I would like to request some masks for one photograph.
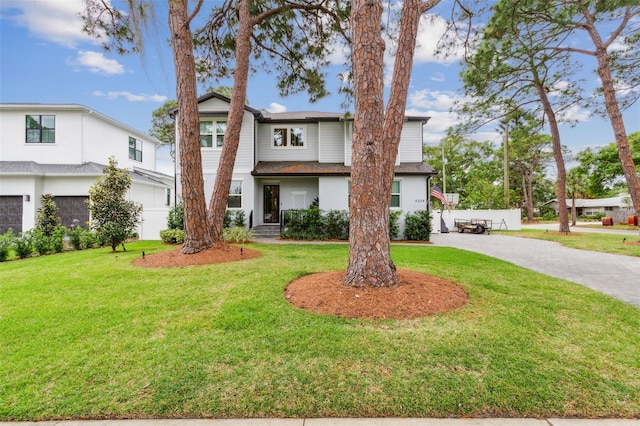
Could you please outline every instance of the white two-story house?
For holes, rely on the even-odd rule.
[[[128,169],[133,182],[127,198],[143,204],[143,221],[137,230],[141,239],[159,239],[159,230],[166,228],[168,210],[173,201],[174,181],[172,176],[156,172],[156,148],[160,141],[82,105],[68,104],[0,104],[0,234],[11,228],[16,233],[33,229],[42,194],[53,194],[63,225],[69,227],[76,224],[84,227],[89,219],[87,204],[89,187],[100,177],[109,157],[115,157],[119,167]]]
[[[353,121],[340,113],[304,112],[268,113],[245,106],[243,121],[228,205],[229,209],[243,209],[250,226],[278,224],[282,221],[282,212],[291,209],[306,209],[317,198],[321,210],[349,210],[349,200]],[[430,177],[436,174],[434,169],[422,161],[423,128],[429,117],[406,117],[397,159],[390,209],[405,213],[428,209]],[[199,98],[201,148],[206,200],[210,200],[221,152],[226,126],[230,99],[215,93],[210,93]],[[176,178],[179,186],[181,172],[178,167]]]

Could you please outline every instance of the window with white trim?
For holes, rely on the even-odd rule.
[[[272,129],[272,148],[305,148],[305,137],[306,139],[305,130],[306,130],[304,126],[274,126]]]
[[[136,161],[142,162],[142,141],[136,139],[132,137],[129,137],[129,158]]]
[[[230,186],[230,190],[227,207],[230,208],[242,208],[242,180],[233,180]]]
[[[392,184],[391,199],[390,208],[400,208],[401,202],[400,204],[401,190],[401,184],[400,180],[394,180]],[[351,185],[351,180],[348,180],[348,205],[350,205]]]
[[[206,148],[216,147],[218,148],[222,147],[227,125],[227,120],[200,120],[200,137],[201,147]]]
[[[55,143],[55,115],[26,115],[26,143]]]

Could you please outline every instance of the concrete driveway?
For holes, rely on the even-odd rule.
[[[453,247],[480,253],[507,261],[532,270],[580,284],[640,307],[640,258],[581,250],[564,247],[555,242],[493,234],[461,234],[454,231],[447,234],[431,234],[431,240],[434,245]],[[631,235],[638,235],[633,230]]]

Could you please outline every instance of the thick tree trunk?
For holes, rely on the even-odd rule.
[[[226,210],[235,161],[240,138],[246,97],[251,48],[251,39],[253,24],[248,0],[240,0],[237,6],[239,21],[239,28],[236,39],[234,82],[228,118],[221,155],[209,208],[207,213],[213,240],[217,242],[223,241],[223,218]]]
[[[355,110],[352,158],[350,215],[350,244],[349,263],[345,276],[345,285],[382,287],[396,285],[398,276],[390,254],[389,227],[389,210],[395,163],[403,125],[407,94],[411,73],[417,33],[421,14],[439,2],[435,0],[424,2],[417,0],[404,0],[389,102],[385,113],[383,97],[383,72],[384,42],[381,35],[382,4],[375,0],[355,0],[352,4],[351,20],[352,40],[352,57],[354,81]]]
[[[383,95],[383,59],[385,46],[380,33],[382,6],[379,1],[355,0],[352,4],[351,20],[352,38],[352,54],[355,106],[351,183],[350,209],[349,262],[345,277],[345,284],[353,286],[369,286],[380,287],[394,285],[397,281],[397,272],[390,255],[389,226],[389,209],[392,191],[386,189],[385,152],[383,141],[384,106]]]
[[[601,42],[599,44],[592,34],[592,38],[596,46],[596,56],[598,63],[598,67],[597,71],[602,83],[606,109],[613,129],[620,159],[625,178],[636,214],[640,214],[640,179],[634,164],[632,155],[624,123],[617,98],[610,67],[611,59],[606,49]]]
[[[214,246],[207,223],[200,145],[199,118],[195,73],[195,63],[188,14],[188,0],[169,0],[169,24],[171,32],[171,41],[176,73],[178,108],[178,119],[177,124],[180,140],[180,160],[182,195],[184,211],[185,240],[182,252],[188,254],[196,253]]]
[[[566,170],[563,156],[559,130],[555,113],[547,96],[545,89],[542,84],[536,84],[536,88],[542,103],[544,111],[548,121],[552,139],[553,153],[557,168],[557,197],[559,208],[559,232],[570,232],[568,211],[566,199]]]

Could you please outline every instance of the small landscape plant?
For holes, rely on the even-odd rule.
[[[180,244],[184,243],[184,231],[180,229],[168,229],[160,231],[160,237],[163,243],[170,244]]]
[[[247,229],[243,226],[235,226],[223,230],[223,238],[225,242],[238,244],[250,242],[253,238],[253,231]]]
[[[32,235],[28,232],[23,232],[25,233],[21,233],[21,236],[15,240],[14,247],[16,254],[20,259],[24,259],[29,257],[33,254],[34,250],[33,239]]]
[[[16,238],[13,233],[13,231],[10,227],[5,234],[0,235],[0,263],[5,261],[9,258],[10,251],[15,245]]]
[[[52,236],[56,227],[61,225],[61,221],[58,212],[58,208],[51,194],[43,194],[41,197],[41,205],[37,211],[35,229],[42,232],[44,236],[48,237]]]
[[[401,211],[391,211],[389,215],[389,235],[390,239],[396,239],[399,237],[400,233],[399,219],[402,213]]]
[[[184,230],[184,207],[182,202],[178,202],[169,212],[168,217],[168,224],[167,222],[168,229],[175,229]]]

